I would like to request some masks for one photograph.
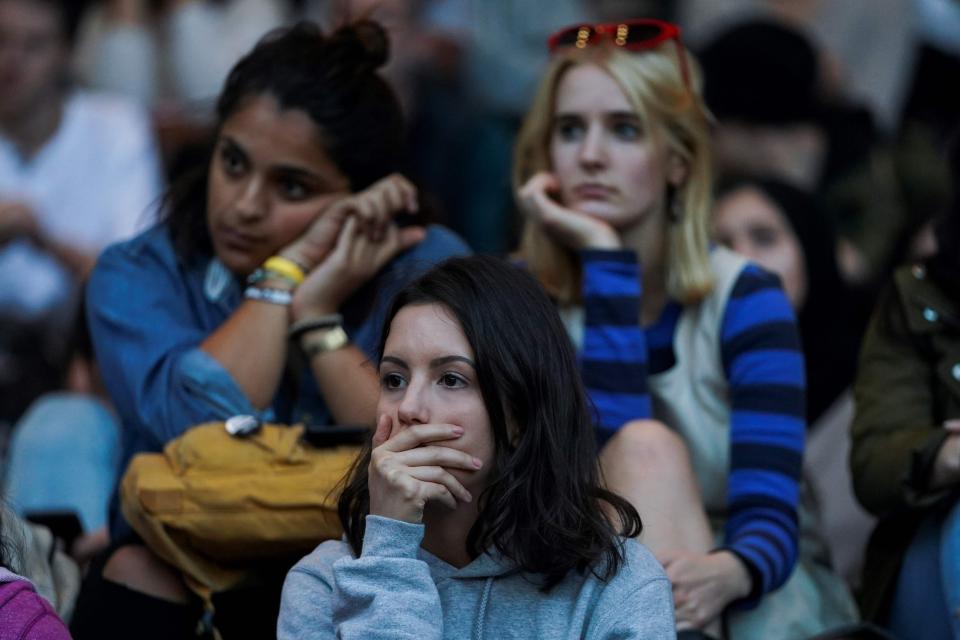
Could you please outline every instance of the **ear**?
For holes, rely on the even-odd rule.
[[[667,150],[666,175],[667,183],[674,187],[680,187],[684,185],[688,177],[688,163],[673,150]]]

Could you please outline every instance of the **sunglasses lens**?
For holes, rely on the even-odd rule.
[[[626,47],[633,50],[641,50],[658,44],[669,37],[676,37],[675,31],[671,32],[671,25],[654,21],[626,21],[628,22],[596,25],[580,25],[567,28],[552,36],[549,40],[551,49],[570,47],[582,48],[600,41],[609,41],[618,47]]]
[[[586,46],[593,36],[594,32],[594,27],[585,24],[584,26],[572,27],[563,31],[556,36],[556,46],[564,47],[571,46],[581,47]]]
[[[623,36],[625,43],[632,44],[640,43],[650,41],[660,37],[663,32],[663,28],[659,25],[646,23],[640,24],[631,24],[626,27],[626,32]]]

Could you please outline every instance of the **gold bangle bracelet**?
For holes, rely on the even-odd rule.
[[[317,329],[304,335],[304,339],[301,340],[302,347],[307,356],[312,359],[316,355],[340,349],[349,344],[349,338],[342,326],[335,326],[328,329]]]

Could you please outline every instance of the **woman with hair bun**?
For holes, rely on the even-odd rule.
[[[432,262],[468,251],[460,239],[440,227],[398,226],[394,216],[418,211],[417,189],[396,171],[401,154],[402,116],[395,96],[376,71],[388,58],[388,40],[380,25],[365,20],[327,34],[307,22],[269,34],[233,68],[217,101],[217,138],[207,166],[171,189],[162,222],[133,240],[108,248],[92,274],[87,291],[89,326],[106,387],[120,415],[124,431],[124,466],[137,452],[158,451],[193,425],[245,413],[268,421],[373,425],[378,382],[375,368],[369,365],[383,308],[391,293]],[[112,549],[91,570],[73,626],[76,637],[181,637],[196,626],[198,610],[176,571],[162,562],[133,534],[115,506],[111,526]],[[217,628],[229,639],[230,611],[238,615],[237,632],[251,638],[274,633],[276,595],[249,603],[217,604]]]

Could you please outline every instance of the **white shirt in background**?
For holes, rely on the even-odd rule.
[[[96,255],[109,244],[130,237],[153,222],[163,187],[162,167],[148,117],[144,111],[120,99],[86,92],[76,92],[67,99],[60,127],[53,136],[32,158],[24,160],[11,142],[0,135],[0,200],[22,202],[30,206],[44,235],[83,252]],[[53,258],[25,240],[15,240],[0,248],[0,314],[27,319],[39,316],[65,300],[74,284],[71,274]]]

